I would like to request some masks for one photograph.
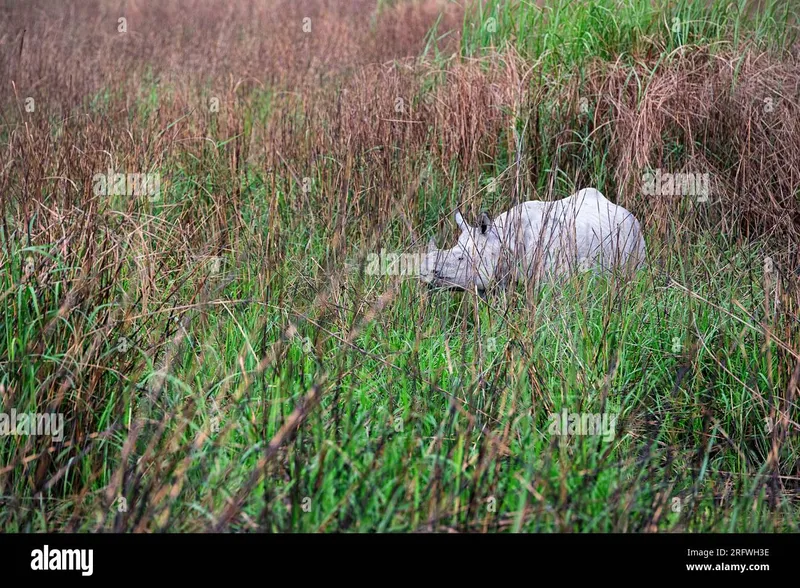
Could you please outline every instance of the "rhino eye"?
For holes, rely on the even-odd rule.
[[[459,256],[461,257],[458,257],[459,262],[460,261],[464,259],[464,256]]]

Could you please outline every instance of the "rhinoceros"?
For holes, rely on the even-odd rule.
[[[454,212],[455,222],[461,233],[455,246],[446,250],[438,250],[432,237],[420,268],[420,279],[435,287],[485,291],[493,285],[502,285],[527,280],[558,279],[579,271],[611,272],[616,268],[625,270],[629,274],[645,265],[646,247],[639,221],[626,209],[609,201],[596,188],[585,188],[568,197],[555,201],[529,201],[521,203],[491,220],[484,211],[475,227],[468,225],[459,211]]]

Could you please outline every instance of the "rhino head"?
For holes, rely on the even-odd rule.
[[[421,266],[420,279],[434,287],[484,291],[489,288],[494,278],[501,252],[501,239],[496,227],[486,213],[482,213],[475,227],[468,225],[460,212],[456,211],[454,217],[457,226],[461,232],[456,245],[450,249],[438,249],[432,237],[428,244],[428,249]]]

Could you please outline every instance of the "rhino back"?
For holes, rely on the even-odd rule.
[[[596,189],[588,188],[579,191],[573,195],[557,201],[529,201],[519,204],[497,218],[495,222],[508,253],[518,263],[524,263],[524,273],[531,276],[542,271],[554,272],[558,274],[570,272],[576,264],[585,261],[606,268],[625,261],[632,256],[644,257],[644,242],[638,220],[626,209],[610,202]]]

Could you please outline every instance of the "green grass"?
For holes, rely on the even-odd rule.
[[[488,48],[502,48],[508,43],[531,60],[543,60],[548,71],[571,70],[591,60],[631,60],[642,57],[649,52],[658,51],[666,58],[674,51],[684,46],[695,45],[708,47],[712,51],[731,44],[735,49],[743,42],[754,43],[772,50],[788,50],[796,37],[791,24],[796,23],[797,8],[786,2],[768,1],[758,10],[743,0],[714,0],[707,2],[684,0],[669,3],[634,0],[601,0],[589,2],[574,0],[556,0],[542,6],[523,0],[490,0],[482,3],[475,3],[464,22],[462,48],[465,55],[474,55]]]
[[[709,259],[711,242],[696,246],[672,278],[698,295],[694,299],[647,270],[623,289],[605,279],[581,275],[562,288],[545,288],[528,302],[518,294],[480,302],[465,294],[427,293],[408,280],[398,285],[396,299],[347,346],[339,344],[358,321],[353,309],[390,285],[351,279],[337,314],[323,330],[297,315],[316,312],[311,298],[295,297],[290,308],[259,292],[257,260],[240,268],[221,298],[230,301],[192,331],[175,361],[163,393],[146,415],[155,422],[196,402],[197,410],[188,421],[171,420],[179,445],[189,446],[212,422],[211,396],[221,400],[219,431],[186,455],[182,499],[172,506],[169,528],[186,531],[198,527],[197,510],[221,511],[228,495],[235,495],[264,448],[308,389],[322,380],[322,401],[284,451],[282,468],[254,491],[243,512],[274,530],[314,531],[332,529],[407,531],[433,524],[433,528],[509,528],[528,531],[638,531],[652,523],[656,506],[665,507],[657,528],[727,531],[796,529],[797,509],[787,498],[771,510],[763,494],[751,495],[770,448],[764,419],[770,417],[770,389],[786,387],[786,376],[770,368],[768,357],[779,350],[733,302],[758,309],[764,295],[751,258]],[[14,294],[5,300],[4,335],[6,355],[20,374],[17,409],[35,412],[43,364],[70,368],[67,355],[51,350],[24,356],[58,309],[7,266],[1,288]],[[103,341],[109,397],[105,414],[95,416],[99,430],[111,427],[115,418],[143,410],[147,369],[137,382],[114,376],[114,367],[138,356],[136,321],[118,336],[131,336],[131,348],[121,353],[113,336]],[[557,438],[548,433],[549,414],[562,411],[618,415],[618,428],[611,444],[594,437]],[[97,492],[111,483],[125,436],[116,435],[95,443],[82,475],[90,477]],[[298,323],[301,336],[285,344],[282,359],[259,374],[256,369],[264,349],[279,347],[286,319]],[[783,446],[782,461],[797,459],[797,440]],[[672,512],[673,498],[692,501],[688,514]],[[67,338],[75,326],[61,321],[53,338]],[[99,327],[88,312],[80,328],[89,334]],[[178,274],[165,283],[164,290],[174,290]],[[215,488],[213,499],[203,494],[205,488]],[[63,486],[64,500],[69,501],[70,486]],[[725,268],[708,275],[707,266]],[[321,256],[324,243],[311,250]],[[171,465],[161,475],[175,475]]]

